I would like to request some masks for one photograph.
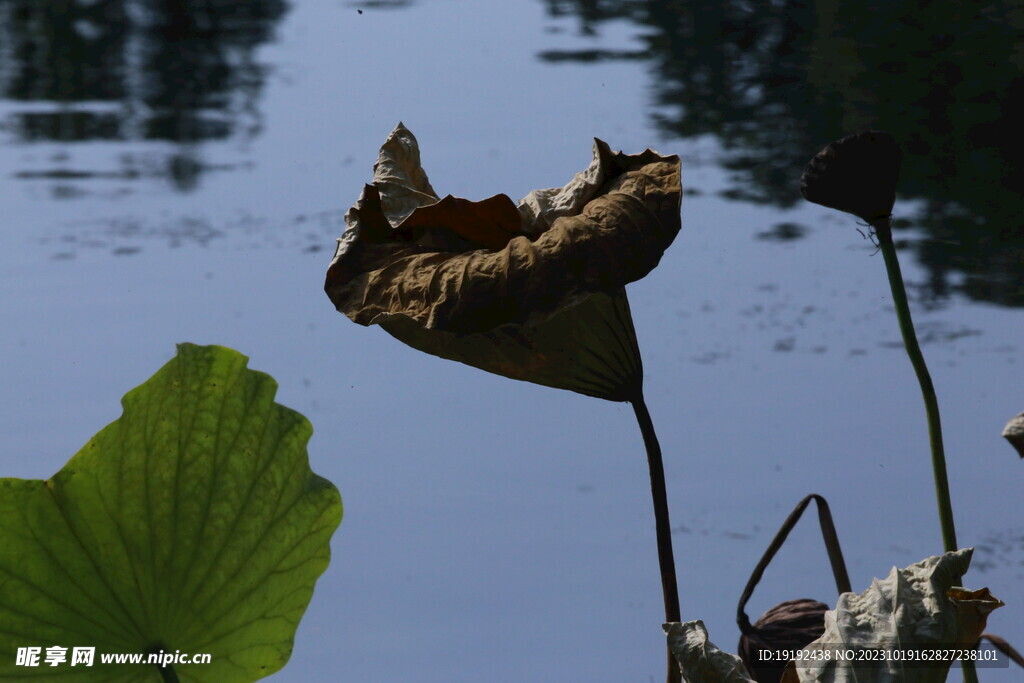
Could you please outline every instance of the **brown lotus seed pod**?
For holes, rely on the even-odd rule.
[[[829,605],[810,599],[798,599],[780,603],[766,612],[741,636],[738,647],[739,655],[753,678],[759,683],[778,683],[788,662],[764,658],[759,655],[759,650],[792,650],[801,649],[820,637],[824,632],[824,615],[829,609]]]
[[[888,133],[870,130],[842,138],[830,144],[810,160],[801,178],[801,193],[808,201],[856,215],[874,227],[882,238],[888,235],[890,217],[895,201],[895,190],[899,176],[902,154],[896,140]]]

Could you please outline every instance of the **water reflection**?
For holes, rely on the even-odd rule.
[[[344,210],[332,210],[297,214],[285,219],[271,221],[265,217],[242,211],[214,219],[201,214],[154,216],[147,213],[83,218],[67,222],[58,233],[38,237],[38,243],[52,249],[51,258],[61,261],[75,259],[82,250],[101,250],[116,256],[127,256],[142,252],[146,243],[155,240],[172,249],[187,246],[205,246],[228,234],[236,235],[235,248],[241,250],[269,248],[321,255],[345,228]]]
[[[872,126],[888,130],[900,140],[907,156],[900,185],[901,197],[921,200],[918,210],[903,223],[922,230],[923,238],[914,242],[918,257],[929,272],[926,297],[941,299],[958,290],[971,298],[1012,306],[1024,306],[1024,230],[1020,229],[1024,167],[1019,161],[1024,143],[1015,129],[1024,112],[1024,8],[1015,0],[974,3],[921,3],[863,0],[857,2],[786,0],[752,3],[741,0],[663,2],[659,0],[545,0],[550,17],[574,16],[583,34],[596,34],[604,21],[627,20],[642,28],[642,48],[635,51],[561,50],[539,55],[550,62],[647,58],[653,63],[654,118],[666,133],[684,138],[714,133],[726,150],[720,162],[733,173],[727,197],[786,207],[799,202],[799,177],[805,162],[824,144],[847,133]]]
[[[363,1],[350,3],[350,6],[356,7],[361,14],[363,9],[378,10],[403,9],[412,5],[412,0],[365,0]]]
[[[0,124],[7,138],[16,142],[66,144],[88,141],[149,141],[170,143],[170,151],[141,153],[136,146],[120,148],[115,170],[97,170],[95,158],[85,162],[70,158],[66,150],[50,157],[45,167],[18,172],[20,178],[48,178],[65,187],[69,179],[116,178],[125,180],[155,175],[167,178],[177,190],[186,191],[196,186],[202,173],[214,166],[203,161],[200,143],[231,138],[252,138],[262,127],[257,102],[265,77],[265,67],[254,59],[255,48],[268,41],[287,8],[283,0],[0,0],[0,97],[9,100]],[[54,190],[56,196],[76,196],[66,188]]]

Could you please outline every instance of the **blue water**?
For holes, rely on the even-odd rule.
[[[0,353],[3,357],[0,466],[4,476],[47,478],[120,410],[118,400],[172,356],[175,342],[218,343],[238,349],[280,382],[278,401],[308,415],[316,430],[309,448],[312,467],[341,489],[346,515],[332,543],[333,559],[298,630],[294,654],[274,681],[649,681],[664,677],[661,595],[644,451],[630,407],[516,382],[417,353],[375,328],[365,330],[336,313],[321,288],[343,215],[370,177],[378,146],[400,119],[417,135],[432,184],[440,193],[476,198],[562,184],[589,162],[593,136],[629,153],[649,147],[684,158],[683,230],[657,270],[628,290],[646,371],[646,397],[663,445],[684,619],[703,619],[717,645],[735,650],[735,604],[752,568],[791,506],[809,492],[830,500],[855,590],[865,590],[873,578],[941,551],[923,410],[914,376],[901,348],[880,254],[857,231],[856,219],[800,202],[789,208],[730,200],[718,193],[733,184],[718,137],[677,138],[655,125],[651,75],[643,59],[591,63],[537,59],[551,49],[635,49],[636,29],[624,20],[607,22],[597,36],[579,34],[570,19],[552,19],[540,3],[438,1],[391,6],[296,2],[246,58],[260,81],[220,107],[202,104],[199,119],[228,120],[223,136],[24,136],[16,123],[25,111],[118,111],[119,103],[0,100],[3,229],[0,233]],[[1024,645],[1024,531],[1019,500],[1024,468],[999,431],[1024,405],[1021,383],[1024,311],[953,294],[939,306],[914,308],[942,408],[960,543],[977,547],[968,587],[987,586],[1008,605],[990,618],[989,630]],[[793,534],[748,606],[752,619],[781,600],[806,596],[834,603],[835,593],[822,544],[811,516]],[[917,284],[929,278],[910,251],[902,252],[905,276]],[[1017,680],[1019,672],[986,670],[981,680]],[[914,200],[896,204],[896,215],[914,215]]]

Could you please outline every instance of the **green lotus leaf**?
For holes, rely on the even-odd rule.
[[[310,470],[305,446],[313,430],[304,416],[274,403],[276,383],[270,376],[246,369],[247,357],[227,348],[182,344],[176,357],[122,400],[123,415],[98,433],[50,480],[0,479],[0,679],[9,680],[242,682],[257,680],[282,668],[290,656],[296,627],[312,596],[315,582],[329,564],[329,540],[341,519],[342,504],[336,487]],[[146,664],[103,664],[103,654],[160,653],[185,655],[210,654],[210,663]],[[71,663],[75,647],[95,647],[93,666]],[[41,647],[38,666],[30,666],[18,661],[19,648]],[[52,666],[45,661],[50,647],[67,648],[65,661]]]

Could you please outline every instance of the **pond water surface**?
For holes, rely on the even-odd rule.
[[[882,259],[851,217],[801,202],[797,180],[806,160],[833,138],[871,126],[888,129],[905,145],[897,237],[920,334],[939,394],[960,544],[977,548],[967,586],[987,586],[1008,605],[991,616],[990,630],[1024,646],[1024,465],[999,435],[1007,419],[1024,409],[1024,233],[1020,225],[1021,13],[1008,1],[958,13],[912,11],[909,3],[736,3],[419,1],[415,2],[191,2],[0,0],[0,208],[0,352],[3,356],[0,475],[47,478],[120,410],[118,399],[172,357],[176,341],[236,347],[280,383],[278,400],[311,418],[311,466],[342,491],[346,515],[280,681],[655,681],[664,677],[661,596],[643,445],[629,407],[508,380],[412,351],[377,328],[363,329],[336,313],[321,288],[344,212],[355,200],[390,129],[402,120],[419,138],[425,167],[436,190],[474,199],[560,185],[588,163],[594,136],[630,153],[649,147],[683,157],[683,230],[654,273],[627,289],[646,369],[646,395],[664,450],[684,619],[704,619],[716,644],[735,650],[735,604],[752,568],[792,506],[810,492],[831,502],[854,588],[941,550],[922,405],[892,311]],[[786,598],[836,599],[821,538],[809,518],[793,534],[748,606],[752,618]],[[982,680],[1019,680],[1020,670],[984,670]]]

